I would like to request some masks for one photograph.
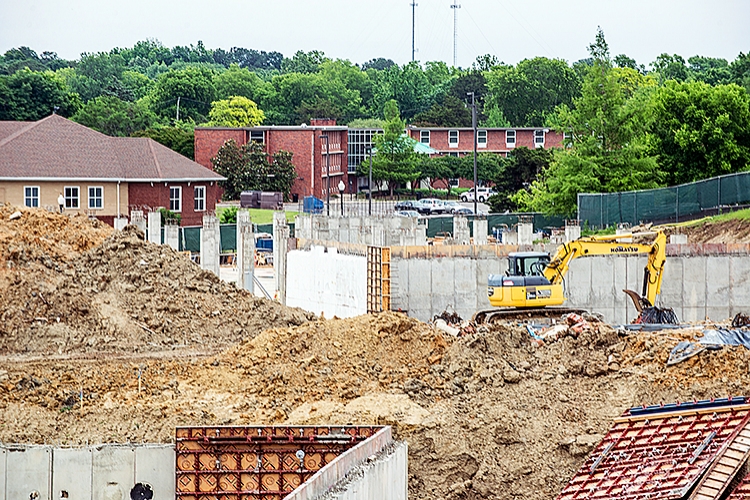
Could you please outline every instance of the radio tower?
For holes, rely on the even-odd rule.
[[[415,59],[415,7],[419,5],[413,0],[411,4],[412,8],[412,61],[416,60]]]
[[[450,6],[453,10],[454,14],[454,39],[453,62],[453,66],[456,67],[457,65],[457,10],[462,6],[456,3],[457,0],[453,0],[453,4]]]

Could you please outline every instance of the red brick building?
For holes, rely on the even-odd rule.
[[[0,202],[29,207],[45,207],[51,210],[59,210],[58,196],[63,195],[65,213],[84,213],[112,225],[115,217],[128,216],[131,210],[151,211],[163,207],[180,214],[182,225],[201,225],[204,213],[214,210],[220,195],[218,183],[223,177],[149,138],[110,137],[57,115],[52,115],[36,122],[0,121]]]
[[[338,183],[343,180],[346,193],[354,192],[356,186],[351,185],[347,170],[347,126],[336,126],[335,120],[316,119],[311,121],[311,125],[293,126],[262,126],[242,128],[200,127],[195,128],[195,160],[204,167],[213,168],[211,161],[225,142],[232,139],[240,146],[254,140],[263,144],[266,152],[270,154],[283,150],[293,153],[292,159],[298,177],[291,190],[292,199],[296,200],[305,196],[313,195],[319,198],[326,198],[329,175],[331,195],[338,194]]]
[[[477,128],[477,153],[486,152],[498,153],[507,156],[515,147],[540,148],[558,148],[563,147],[563,135],[542,127],[534,128]],[[473,128],[457,128],[419,127],[409,126],[407,130],[410,137],[437,150],[439,154],[450,154],[458,156],[462,156],[473,152]]]

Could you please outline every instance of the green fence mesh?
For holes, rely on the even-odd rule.
[[[730,209],[750,204],[750,172],[743,172],[672,187],[648,190],[611,193],[601,193],[595,194],[583,193],[578,195],[578,216],[582,224],[587,224],[593,228],[602,228],[623,223],[634,225],[645,222],[677,222],[718,213],[723,209]]]
[[[200,250],[201,226],[180,227],[180,250],[186,250],[197,254]],[[236,224],[222,224],[220,227],[220,245],[222,253],[233,253],[236,249]],[[255,233],[264,232],[273,233],[273,224],[266,224],[264,225],[256,225],[254,228]],[[295,232],[294,223],[289,223],[290,235],[294,237]]]

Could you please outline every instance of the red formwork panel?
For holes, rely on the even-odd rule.
[[[634,408],[625,412],[586,460],[584,464],[558,496],[557,500],[607,499],[630,500],[661,500],[686,498],[714,460],[735,438],[750,420],[750,405],[745,404],[745,398],[735,398],[730,400],[706,401],[654,407]]]
[[[316,472],[350,448],[374,435],[383,427],[337,426],[214,426],[210,427],[177,427],[176,432],[176,496],[183,500],[280,500],[311,477]]]
[[[750,475],[746,475],[740,482],[732,492],[727,498],[727,500],[750,500]]]

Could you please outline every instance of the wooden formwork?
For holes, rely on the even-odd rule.
[[[391,310],[391,251],[390,247],[382,247],[368,246],[367,251],[367,313],[374,313]]]

